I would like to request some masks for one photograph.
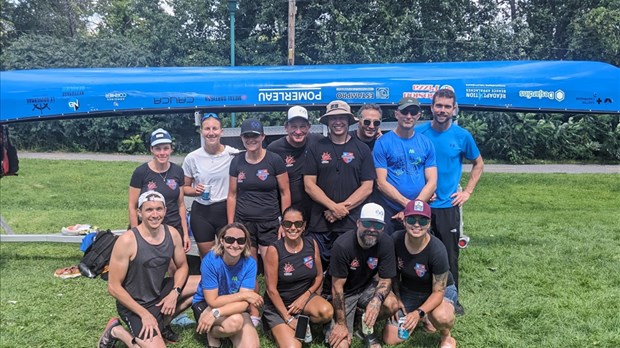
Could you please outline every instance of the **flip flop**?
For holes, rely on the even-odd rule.
[[[67,267],[58,269],[54,272],[54,276],[62,279],[66,279],[75,278],[81,276],[81,274],[77,266],[69,266],[71,267]]]
[[[366,348],[381,348],[381,341],[373,334],[368,334],[364,336],[364,344]]]

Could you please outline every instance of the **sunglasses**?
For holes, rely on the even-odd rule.
[[[399,112],[403,115],[417,115],[420,111],[421,110],[417,107],[409,107],[402,110],[399,110]]]
[[[417,217],[417,218],[414,216],[408,216],[406,217],[405,218],[405,222],[410,225],[413,225],[417,222],[421,226],[425,226],[429,224],[430,223],[430,219],[425,217]]]
[[[246,243],[246,237],[234,238],[236,237],[228,236],[224,236],[223,239],[227,244],[234,244],[234,242],[237,242],[238,245],[245,245]]]
[[[362,121],[362,122],[364,126],[370,126],[371,124],[375,127],[379,127],[381,123],[381,121],[377,120],[373,121],[366,119]]]
[[[300,227],[301,229],[304,224],[304,221],[292,221],[284,220],[283,219],[282,224],[285,228],[290,228],[293,226],[294,226],[299,229]]]
[[[219,120],[219,118],[217,114],[213,113],[210,113],[203,115],[201,119],[201,122],[209,118],[214,118]]]
[[[361,221],[362,226],[365,228],[373,228],[376,230],[381,230],[384,228],[384,224],[379,222],[369,221]]]
[[[261,134],[251,133],[246,133],[241,135],[242,137],[248,139],[252,139],[257,138],[261,136]]]

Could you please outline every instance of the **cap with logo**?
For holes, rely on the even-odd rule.
[[[170,134],[165,130],[161,128],[159,128],[151,133],[150,141],[151,147],[154,146],[161,144],[172,143],[172,138]]]
[[[292,106],[288,111],[287,120],[291,120],[295,118],[301,118],[307,120],[309,120],[308,113],[307,109],[301,106]]]
[[[358,121],[352,113],[349,104],[344,101],[340,100],[334,100],[327,105],[325,114],[320,117],[319,122],[326,125],[328,125],[328,116],[340,115],[344,115],[348,116],[348,124],[351,125]]]
[[[165,200],[164,196],[160,193],[156,191],[152,190],[150,190],[143,193],[139,196],[138,203],[138,208],[141,208],[144,203],[148,201],[152,201],[161,202],[166,206]]]
[[[404,216],[413,216],[411,215],[422,216],[427,218],[431,218],[431,209],[429,205],[425,202],[417,199],[409,201],[405,208],[404,212]]]
[[[376,222],[385,223],[384,218],[385,213],[383,207],[375,203],[366,203],[362,208],[360,215],[360,221],[372,221]]]
[[[399,101],[398,106],[398,111],[403,110],[408,107],[413,106],[420,108],[420,104],[418,100],[418,99],[411,97],[404,97]]]
[[[264,133],[263,125],[262,124],[259,120],[255,119],[247,119],[242,123],[240,131],[241,135],[247,134],[251,133],[261,135]]]

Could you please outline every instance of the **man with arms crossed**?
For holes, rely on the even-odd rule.
[[[432,231],[444,244],[447,250],[450,268],[457,290],[459,289],[459,271],[458,266],[459,250],[458,243],[461,232],[461,224],[460,207],[469,200],[483,172],[484,163],[479,150],[470,132],[453,123],[453,117],[455,113],[457,103],[454,91],[450,89],[440,89],[433,96],[431,108],[434,120],[415,128],[418,132],[427,136],[435,145],[438,175],[436,194],[436,199],[430,203],[432,214]],[[462,163],[464,157],[473,163],[468,183],[461,193],[458,189],[462,173]],[[457,314],[462,315],[465,311],[458,301],[455,307]]]
[[[395,230],[402,230],[403,211],[408,202],[415,199],[428,201],[434,193],[437,182],[437,172],[434,147],[431,141],[425,136],[415,131],[414,127],[420,116],[420,104],[416,98],[405,97],[401,99],[395,112],[397,126],[395,130],[383,136],[377,141],[373,153],[377,176],[377,185],[380,192],[380,203],[386,208],[386,232],[391,235]]]
[[[155,191],[147,191],[140,195],[138,202],[138,214],[142,222],[119,237],[114,246],[110,261],[109,270],[108,291],[117,301],[118,314],[127,325],[129,330],[122,327],[118,318],[111,318],[97,345],[101,348],[113,347],[116,341],[120,340],[129,347],[165,347],[164,337],[169,340],[175,336],[167,325],[174,316],[189,307],[200,278],[199,276],[188,276],[188,267],[180,235],[172,227],[162,224],[166,212],[165,199],[161,194]],[[173,278],[166,278],[165,274],[172,259],[177,269]]]
[[[384,209],[376,203],[367,203],[362,208],[355,230],[349,231],[338,238],[333,245],[329,274],[332,278],[332,290],[334,313],[334,318],[326,336],[331,347],[338,348],[348,348],[351,343],[351,336],[353,331],[356,307],[364,311],[363,324],[372,329],[379,317],[386,318],[394,314],[398,309],[398,304],[394,295],[390,291],[392,278],[397,276],[395,257],[395,250],[392,238],[383,233],[384,229]],[[364,338],[367,347],[380,347],[379,339],[373,334],[367,334]]]

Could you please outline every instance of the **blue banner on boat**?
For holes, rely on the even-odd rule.
[[[422,104],[430,105],[433,92],[441,88],[452,88],[455,92],[461,109],[552,112],[620,113],[620,68],[605,63],[576,61],[508,61],[501,62],[417,63],[393,64],[292,66],[262,67],[203,67],[62,69],[10,71],[1,71],[1,123],[43,119],[185,112],[207,109],[215,111],[280,110],[292,105],[303,105],[311,109],[323,107],[331,100],[342,99],[354,105],[373,103],[384,105],[395,105],[402,96],[418,98]]]

